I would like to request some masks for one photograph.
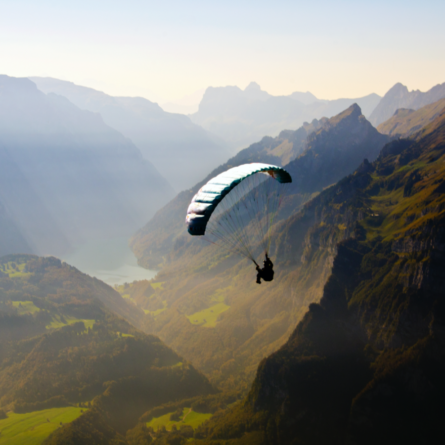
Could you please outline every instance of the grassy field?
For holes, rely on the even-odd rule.
[[[231,307],[224,303],[224,291],[226,289],[220,289],[212,296],[211,300],[211,304],[214,303],[213,305],[207,308],[188,316],[187,317],[191,323],[196,325],[200,325],[204,327],[215,327],[217,323],[218,316],[222,313],[229,309]]]
[[[60,317],[58,315],[54,316],[52,322],[45,327],[48,329],[55,329],[78,322],[84,322],[85,326],[86,329],[91,328],[92,328],[95,322],[95,320],[87,319],[80,319],[69,317],[63,317],[65,318],[65,322],[62,321]]]
[[[60,426],[60,423],[67,423],[71,422],[81,415],[81,411],[86,409],[74,407],[67,407],[63,408],[55,408],[23,414],[9,413],[7,419],[0,420],[0,445],[35,445],[39,444],[51,433]]]
[[[36,307],[32,301],[13,301],[12,303],[15,308],[17,308],[18,314],[21,315],[28,313],[32,314],[40,311],[40,308]]]
[[[5,273],[11,278],[18,277],[25,277],[33,275],[30,273],[24,272],[24,269],[26,265],[26,263],[18,264],[13,262],[3,263],[1,270]]]
[[[166,414],[157,418],[153,418],[150,422],[146,423],[147,427],[151,427],[155,430],[162,426],[165,426],[167,430],[171,430],[174,424],[179,429],[183,425],[189,425],[195,429],[205,421],[212,417],[212,414],[208,414],[198,413],[194,412],[191,408],[188,407],[183,409],[182,419],[178,421],[174,421],[170,420],[171,413]]]
[[[161,313],[167,309],[167,303],[164,301],[163,300],[164,307],[156,310],[154,311],[152,311],[144,309],[145,314],[149,314],[155,318]]]
[[[196,325],[200,325],[204,327],[215,327],[217,323],[217,319],[220,314],[224,312],[231,307],[223,303],[217,303],[217,304],[203,310],[199,312],[193,314],[187,317],[191,323]]]
[[[152,282],[151,284],[152,288],[156,290],[156,289],[160,288],[158,289],[163,289],[163,286],[164,282]]]

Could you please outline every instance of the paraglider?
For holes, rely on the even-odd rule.
[[[272,262],[268,256],[267,251],[265,254],[265,258],[263,268],[261,269],[257,263],[256,267],[257,273],[257,278],[256,282],[257,284],[261,284],[261,278],[265,281],[272,281],[274,276],[273,266]]]
[[[202,236],[209,242],[220,245],[226,249],[244,256],[253,261],[257,269],[257,283],[261,283],[261,278],[265,281],[273,281],[273,264],[268,256],[271,240],[272,226],[285,195],[286,185],[292,182],[290,174],[282,168],[271,164],[252,163],[238,166],[221,173],[208,181],[194,196],[187,210],[186,223],[190,234],[194,236]],[[258,265],[253,256],[258,245],[262,245],[266,258],[262,270]]]

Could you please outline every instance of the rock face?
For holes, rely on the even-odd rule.
[[[6,213],[19,229],[31,251],[43,254],[60,254],[71,246],[99,237],[127,236],[172,196],[172,189],[151,163],[143,159],[138,149],[126,138],[106,125],[98,114],[80,110],[65,98],[54,94],[45,95],[30,80],[0,76],[0,200]],[[17,253],[24,248],[23,243],[12,249]]]
[[[442,185],[445,179],[445,110],[436,119],[403,144],[384,150],[373,164],[365,166],[322,193],[305,207],[318,203],[316,228],[319,241],[331,237],[340,230],[350,231],[346,238],[337,245],[331,274],[325,285],[320,303],[312,304],[284,346],[261,363],[251,390],[245,402],[204,427],[200,436],[234,445],[241,438],[250,444],[317,444],[430,443],[442,430],[445,358],[445,280],[443,274],[445,263],[445,194]],[[281,230],[289,243],[295,238],[290,231]],[[285,247],[297,257],[295,244]]]
[[[407,87],[398,82],[386,93],[369,117],[370,122],[376,127],[389,119],[393,116],[397,109],[402,108],[416,110],[441,99],[445,97],[445,83],[437,85],[424,93],[418,90],[408,91]]]
[[[356,99],[320,100],[308,92],[304,93],[296,92],[288,96],[273,96],[262,90],[258,84],[251,82],[244,91],[237,87],[230,86],[217,88],[209,87],[205,93],[199,107],[199,111],[191,116],[192,121],[228,141],[233,153],[266,135],[275,137],[284,129],[294,130],[300,127],[305,121],[309,122],[324,117],[331,117],[337,114],[354,103],[358,103],[363,109],[364,114],[368,116],[380,100],[380,97],[374,94]]]
[[[192,123],[190,119],[186,116],[164,112],[159,105],[140,97],[113,97],[99,91],[57,79],[33,77],[31,79],[43,93],[55,93],[67,98],[80,109],[100,113],[105,123],[132,140],[146,159],[153,163],[156,168],[169,182],[177,192],[192,186],[200,178],[226,160],[229,156],[225,149],[225,143],[207,132],[202,128]]]

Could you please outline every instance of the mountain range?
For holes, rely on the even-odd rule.
[[[420,93],[424,107],[397,108],[376,130],[356,103],[350,104],[333,116],[313,119],[296,130],[282,130],[275,137],[267,136],[240,152],[173,198],[169,184],[129,139],[103,122],[101,114],[82,109],[62,95],[39,91],[31,80],[2,76],[0,85],[0,441],[38,441],[50,445],[188,445],[286,445],[435,443],[442,430],[445,359],[445,306],[443,301],[445,254],[445,99]],[[187,234],[184,218],[189,201],[208,179],[236,165],[264,161],[283,166],[294,178],[273,225],[270,252],[276,273],[272,283],[255,284],[255,264]],[[56,258],[23,254],[1,255],[12,251],[35,252],[62,250],[89,238],[127,233],[151,218],[130,241],[140,264],[160,270],[155,279],[111,287]],[[253,84],[247,93],[253,102],[268,102],[270,96]],[[294,100],[306,107],[321,102],[308,93],[294,93]],[[252,253],[259,262],[264,254],[260,239],[254,241]],[[388,92],[386,106],[390,109],[398,99]],[[247,201],[255,196],[255,189],[242,198]],[[251,231],[253,222],[243,224],[243,230]]]
[[[193,122],[199,125],[228,142],[233,153],[259,140],[265,135],[276,137],[283,129],[295,130],[302,126],[304,122],[336,115],[354,103],[358,104],[362,108],[364,116],[369,116],[380,100],[380,96],[373,94],[355,99],[319,100],[310,92],[302,93],[296,92],[288,96],[273,96],[262,90],[257,83],[252,82],[243,90],[235,86],[219,87],[208,87],[200,103],[198,112],[190,116]]]
[[[369,118],[370,122],[376,127],[391,118],[398,109],[411,109],[415,110],[437,101],[445,97],[445,83],[439,84],[435,86],[426,92],[422,92],[418,90],[409,91],[407,87],[400,83],[396,83],[384,96],[372,112]]]
[[[6,219],[12,237],[2,244],[1,254],[23,252],[59,254],[90,239],[118,236],[127,236],[145,221],[173,194],[172,188],[149,161],[143,159],[141,154],[134,144],[115,130],[106,125],[98,114],[79,109],[65,98],[54,94],[43,94],[29,79],[0,76],[0,206],[2,217]]]
[[[227,159],[228,156],[223,139],[219,139],[192,122],[186,115],[167,113],[157,104],[140,97],[113,97],[99,91],[69,82],[51,78],[30,77],[39,89],[45,93],[54,93],[64,97],[81,109],[100,114],[104,122],[132,141],[141,152],[144,158],[153,163],[156,168],[178,192],[193,185],[196,181],[196,177],[201,177]]]
[[[406,137],[410,136],[425,126],[432,121],[438,116],[445,106],[445,97],[439,100],[423,107],[415,111],[415,110],[403,108],[399,108],[392,117],[378,126],[377,128],[381,133],[389,135],[393,137]]]

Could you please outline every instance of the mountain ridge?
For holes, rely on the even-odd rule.
[[[0,76],[0,94],[2,99],[0,105],[0,199],[9,216],[19,227],[33,253],[48,254],[59,254],[94,237],[126,236],[142,223],[162,202],[173,194],[173,190],[150,162],[143,159],[139,151],[130,141],[115,130],[106,125],[98,114],[81,110],[63,97],[54,94],[44,95],[29,79]]]
[[[357,99],[320,100],[310,93],[303,93],[295,92],[288,96],[273,96],[261,89],[258,84],[252,82],[244,91],[235,86],[219,87],[208,87],[199,106],[198,112],[190,116],[193,121],[228,141],[231,145],[233,153],[245,146],[251,144],[265,135],[276,137],[283,129],[296,130],[306,121],[310,122],[314,119],[320,119],[324,116],[330,118],[356,102],[362,107],[364,115],[369,115],[380,99],[379,95],[373,94]]]
[[[390,88],[373,111],[369,119],[371,123],[377,127],[379,125],[393,116],[397,109],[401,108],[405,108],[417,110],[422,107],[445,97],[445,83],[436,85],[426,92],[422,92],[418,90],[409,91],[408,88],[399,82]]]
[[[203,174],[223,161],[227,158],[223,142],[196,125],[187,116],[164,112],[159,105],[141,97],[114,97],[88,87],[79,86],[71,82],[50,78],[30,77],[41,91],[48,93],[53,92],[65,97],[82,109],[99,113],[107,124],[132,140],[143,154],[144,158],[152,162],[165,178],[179,191],[191,185],[194,176]],[[197,157],[201,158],[199,164],[193,160]]]

